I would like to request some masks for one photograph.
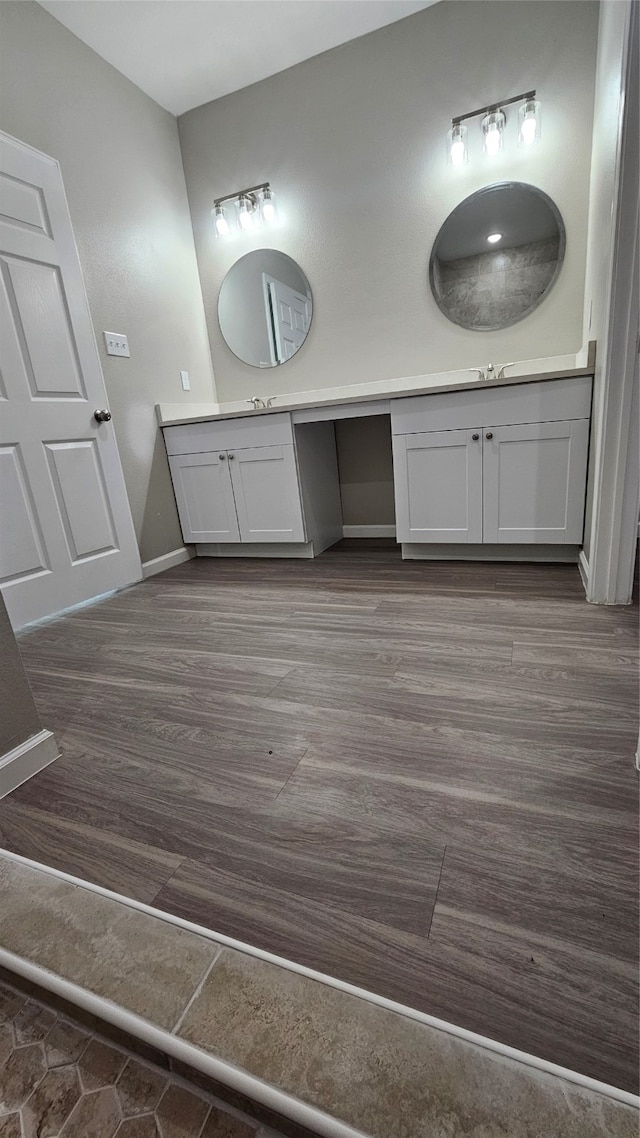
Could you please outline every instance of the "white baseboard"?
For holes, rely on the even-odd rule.
[[[396,538],[396,525],[343,525],[343,538]]]
[[[8,752],[0,758],[0,800],[60,756],[60,752],[53,733],[47,730],[42,730]]]
[[[142,563],[143,578],[147,578],[151,576],[165,571],[191,559],[194,555],[188,547],[184,546],[165,554]]]
[[[578,566],[585,592],[588,596],[589,586],[589,576],[590,572],[589,565],[584,549],[581,549],[578,558]]]

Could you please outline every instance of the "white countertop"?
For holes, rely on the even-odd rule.
[[[496,369],[505,366],[507,373],[503,379],[482,380],[478,377],[476,369],[436,373],[283,394],[274,397],[271,409],[254,409],[249,400],[222,403],[196,404],[185,403],[173,404],[165,403],[156,405],[156,414],[160,427],[190,423],[251,416],[262,416],[278,412],[361,403],[389,398],[397,398],[448,391],[501,386],[594,374],[596,341],[591,341],[575,356],[549,357],[515,363],[508,366],[497,363]],[[266,390],[260,398],[272,398]],[[260,375],[262,383],[266,377],[263,370]]]

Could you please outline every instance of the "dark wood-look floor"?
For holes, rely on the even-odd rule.
[[[196,560],[21,637],[21,650],[45,724],[54,729],[64,751],[60,760],[0,803],[0,842],[8,848],[621,1087],[634,1090],[637,1076],[637,778],[633,761],[638,732],[637,609],[588,606],[575,566],[402,562],[395,545],[344,542],[314,561]]]

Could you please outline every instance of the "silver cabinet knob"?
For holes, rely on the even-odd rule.
[[[219,460],[224,461],[226,458],[226,454],[224,453],[220,453],[219,456]]]
[[[110,411],[106,410],[95,410],[94,415],[96,422],[100,423],[107,422],[111,421],[112,416]]]
[[[493,432],[487,432],[486,437],[487,440],[491,440],[493,437]]]
[[[474,441],[478,441],[479,439],[479,434],[477,433],[473,433],[472,436],[472,440]]]
[[[232,454],[228,454],[229,461],[234,459],[234,455]]]

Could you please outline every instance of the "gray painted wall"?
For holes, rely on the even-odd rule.
[[[0,757],[41,730],[42,726],[20,656],[17,643],[8,617],[2,596],[0,594]]]
[[[156,104],[34,2],[0,3],[0,125],[3,130],[60,161],[102,361],[110,404],[143,562],[181,546],[182,542],[164,450],[155,422],[154,405],[158,402],[205,402],[214,399],[213,379],[175,118]],[[131,360],[105,355],[102,330],[125,332],[129,337]],[[179,370],[189,371],[192,392],[181,393]]]
[[[530,6],[492,1],[445,0],[437,5],[180,117],[179,128],[219,399],[244,399],[262,390],[265,395],[576,351],[582,344],[585,254],[598,4],[589,0],[562,0]],[[555,288],[535,312],[508,330],[482,333],[464,330],[448,322],[429,293],[428,264],[432,242],[449,211],[477,188],[510,178],[538,185],[556,201],[567,226],[567,255]],[[314,317],[308,341],[294,359],[275,371],[261,373],[236,360],[222,341],[216,319],[217,294],[226,271],[239,256],[262,245],[277,246],[297,260],[309,280],[314,296]],[[477,154],[468,166],[458,170],[446,164],[446,131],[452,116],[536,86],[544,113],[542,145],[529,149],[515,146],[517,114],[508,111],[509,146],[494,161]],[[278,229],[223,241],[215,238],[210,212],[213,198],[269,178],[276,193],[282,222]],[[480,147],[480,127],[470,124],[473,145]]]
[[[360,418],[338,420],[335,425],[335,432],[342,506],[342,520],[344,525],[395,525],[395,512],[391,430],[389,416],[365,416]]]

